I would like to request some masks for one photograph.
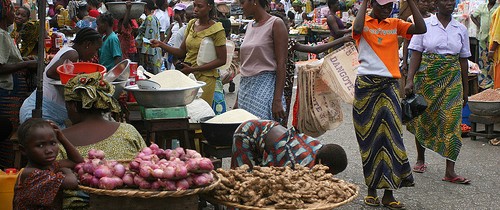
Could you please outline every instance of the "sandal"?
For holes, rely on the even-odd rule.
[[[369,206],[376,207],[380,206],[380,202],[379,197],[376,197],[370,196],[369,195],[364,197],[364,204],[368,205]]]
[[[383,206],[392,210],[398,210],[405,209],[404,203],[403,205],[400,201],[393,201],[388,204],[383,204]]]
[[[413,167],[413,172],[418,173],[423,173],[425,172],[427,168],[427,164],[423,163],[424,164],[418,164]]]
[[[457,176],[453,178],[445,177],[441,180],[444,181],[445,181],[457,184],[469,184],[471,181],[461,176]]]
[[[490,145],[495,146],[500,146],[500,140],[499,140],[496,138],[492,139],[489,141],[489,143]]]

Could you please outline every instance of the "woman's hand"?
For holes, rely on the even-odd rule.
[[[405,91],[405,95],[407,96],[412,94],[413,92],[414,87],[414,83],[413,80],[407,80],[406,82]]]
[[[281,99],[282,98],[275,100],[273,100],[272,107],[272,111],[273,117],[276,121],[281,122],[286,116],[285,111],[284,111]]]
[[[194,68],[187,64],[183,62],[181,64],[183,67],[180,71],[187,75],[194,72]]]
[[[164,43],[158,40],[152,39],[151,38],[150,43],[151,47],[155,48],[157,47],[161,47]]]

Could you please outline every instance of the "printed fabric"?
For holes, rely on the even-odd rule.
[[[14,190],[14,196],[13,209],[17,210],[32,209],[53,209],[55,210],[62,209],[62,202],[58,198],[60,188],[64,180],[65,176],[60,170],[58,163],[54,162],[50,168],[45,170],[35,169],[21,183],[19,178]]]
[[[463,91],[461,75],[461,70],[458,56],[433,54],[428,54],[424,53],[419,70],[415,76],[414,82],[416,93],[422,95],[426,100],[428,107],[425,112],[407,124],[407,129],[413,133],[422,146],[431,150],[452,161],[456,161],[462,145],[461,130],[460,126],[461,122],[463,98]]]
[[[148,71],[151,73],[156,74],[160,72],[163,59],[162,55],[162,51],[160,47],[152,48],[149,43],[144,43],[143,38],[149,40],[153,39],[160,40],[160,24],[158,19],[153,15],[148,15],[145,20],[139,28],[138,31],[138,36],[136,37],[137,47],[140,54],[139,57],[140,64]]]
[[[402,112],[399,100],[397,79],[377,76],[358,76],[356,80],[355,91],[355,97],[353,103],[353,121],[357,140],[359,145],[363,166],[363,172],[367,187],[373,189],[389,189],[393,190],[403,187],[414,186],[414,181],[404,144],[402,136]]]
[[[317,152],[322,146],[319,141],[306,135],[297,133],[293,128],[289,129],[285,134],[275,141],[271,151],[265,151],[265,137],[273,127],[278,126],[278,122],[266,120],[251,120],[241,124],[235,132],[233,146],[232,150],[233,154],[231,160],[231,169],[246,164],[251,167],[256,166],[290,166],[292,167],[297,164],[307,167],[314,167]]]

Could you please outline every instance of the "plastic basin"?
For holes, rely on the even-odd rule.
[[[106,67],[102,66],[103,65],[93,63],[85,62],[76,62],[78,63],[73,63],[74,68],[73,73],[69,74],[70,73],[65,73],[64,70],[65,65],[60,65],[62,66],[57,67],[57,72],[59,73],[61,82],[62,84],[66,84],[69,80],[70,79],[78,75],[79,74],[85,74],[97,72],[100,72],[103,77],[106,71]]]

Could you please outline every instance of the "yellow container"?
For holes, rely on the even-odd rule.
[[[6,169],[7,173],[0,170],[0,210],[11,210],[13,207],[14,188],[18,174],[15,170],[11,172],[8,168],[7,171]]]

